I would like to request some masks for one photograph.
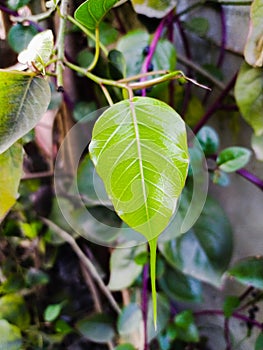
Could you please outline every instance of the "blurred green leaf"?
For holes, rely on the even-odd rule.
[[[137,304],[133,303],[131,303],[123,309],[121,314],[119,315],[117,323],[117,328],[120,335],[123,336],[130,334],[134,332],[139,329],[140,329],[142,320],[142,313],[140,308]]]
[[[142,271],[142,265],[138,265],[134,260],[134,257],[141,253],[146,252],[146,245],[141,245],[131,248],[118,248],[113,251],[111,255],[110,264],[110,277],[109,286],[110,290],[121,290],[130,286],[140,274]]]
[[[41,78],[37,77],[33,73],[29,73],[13,71],[8,71],[0,70],[0,103],[1,107],[0,112],[0,153],[6,151],[10,146],[34,127],[46,111],[48,107],[51,97],[50,87],[47,81]]]
[[[220,186],[225,187],[229,185],[230,183],[230,179],[228,174],[224,172],[219,169],[216,169],[213,173],[212,177],[213,183],[214,183]]]
[[[43,271],[32,267],[28,269],[26,276],[26,283],[29,288],[31,288],[38,285],[44,285],[48,283],[49,281],[49,275]]]
[[[86,338],[94,342],[101,343],[106,343],[112,340],[114,336],[114,330],[108,317],[104,314],[96,314],[83,319],[78,321],[76,325],[77,330]]]
[[[161,18],[163,17],[176,6],[177,2],[176,0],[161,0],[163,1],[157,0],[131,0],[132,3],[134,8],[137,13],[142,14],[148,17],[152,17]]]
[[[254,350],[262,350],[263,348],[263,333],[261,332],[258,336],[255,343],[255,347]]]
[[[29,0],[8,0],[7,3],[9,8],[13,10],[17,10],[22,7],[26,5],[31,1]]]
[[[24,300],[23,297],[18,294],[7,294],[9,295],[5,295],[0,298],[0,319],[4,319],[20,328],[22,330],[26,329],[29,325],[30,321],[30,316],[28,311]]]
[[[202,17],[195,17],[189,19],[185,22],[184,23],[184,27],[190,31],[202,37],[206,35],[209,29],[209,22],[206,18]]]
[[[219,145],[219,139],[218,135],[214,129],[209,126],[205,126],[200,129],[196,136],[200,144],[205,155],[210,155],[214,154],[218,151]]]
[[[55,328],[56,332],[64,334],[68,334],[72,332],[73,330],[67,322],[62,319],[58,319],[60,320],[57,320],[55,324]]]
[[[125,59],[123,55],[120,51],[114,49],[109,52],[108,57],[109,63],[108,61],[109,68],[109,72],[112,79],[118,80],[124,78],[126,75],[126,63]]]
[[[255,152],[255,157],[256,155],[257,160],[262,161],[263,161],[263,135],[258,136],[254,134],[252,136],[251,142],[251,146],[254,152]]]
[[[44,312],[44,320],[48,322],[53,322],[60,314],[62,309],[65,304],[64,300],[63,302],[56,304],[52,304],[47,306]]]
[[[15,24],[9,30],[7,39],[10,46],[16,53],[20,53],[22,51],[27,48],[28,45],[33,38],[38,32],[34,25],[29,25],[25,26],[21,24]]]
[[[10,209],[15,203],[18,196],[18,190],[19,184],[22,176],[23,168],[22,170],[23,162],[23,150],[21,144],[17,143],[11,147],[4,152],[0,154],[0,167],[1,171],[0,184],[0,223]],[[0,132],[0,139],[1,137],[1,130]]]
[[[175,318],[175,322],[177,333],[177,338],[185,341],[186,342],[198,342],[199,340],[199,333],[196,325],[195,324],[193,315],[191,310],[185,310],[178,314]]]
[[[234,264],[235,265],[228,270],[228,274],[233,277],[241,283],[245,285],[252,286],[259,289],[263,289],[263,257],[250,257],[243,259]]]
[[[239,108],[243,116],[246,121],[254,130],[256,136],[259,136],[263,134],[263,86],[262,82],[263,78],[263,68],[254,68],[245,63],[244,62],[240,69],[237,79],[235,87],[235,97]]]
[[[219,168],[220,169],[226,172],[234,172],[239,169],[245,166],[249,161],[251,156],[251,152],[250,150],[243,147],[229,147],[220,152],[218,156],[216,161]]]
[[[194,127],[204,114],[204,108],[202,103],[200,99],[196,96],[192,96],[190,100],[189,101],[185,115],[185,121],[190,127]]]
[[[136,350],[133,345],[126,343],[124,344],[122,344],[116,347],[115,350]]]
[[[231,296],[226,296],[225,301],[224,299],[223,309],[225,317],[230,318],[233,313],[235,310],[240,304],[240,300],[238,296],[234,296],[230,295]]]
[[[119,1],[117,0],[88,0],[84,2],[76,9],[76,10],[74,14],[75,19],[82,24],[87,28],[90,30],[95,30],[95,29],[99,24],[108,11]]]
[[[90,121],[94,121],[97,115],[95,114],[97,113],[93,113],[97,108],[97,106],[95,102],[93,101],[89,102],[83,101],[78,101],[74,107],[73,114],[75,120],[79,122],[83,122],[85,123]]]
[[[192,302],[196,302],[201,301],[202,295],[202,286],[200,282],[196,279],[190,276],[188,276],[176,269],[173,269],[167,265],[165,268],[165,272],[159,280],[160,287],[165,293],[167,295],[173,300]]]
[[[233,246],[232,230],[228,219],[219,204],[212,198],[208,197],[202,213],[192,229],[180,237],[163,243],[159,242],[159,248],[164,257],[171,265],[185,273],[190,275],[200,280],[211,284],[217,286],[221,285],[221,277],[227,268],[231,258]]]
[[[22,342],[22,338],[21,333],[18,327],[14,325],[11,324],[5,320],[0,320],[0,349],[3,350],[21,350]]]

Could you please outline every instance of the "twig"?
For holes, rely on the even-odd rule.
[[[263,191],[263,180],[262,180],[253,174],[251,173],[247,170],[243,168],[238,170],[235,172],[247,180],[252,183],[256,186],[262,191]]]
[[[101,304],[97,291],[90,274],[85,265],[80,260],[80,265],[83,277],[91,293],[92,298],[94,302],[94,307],[95,311],[100,313],[102,312],[102,308]]]
[[[207,122],[210,118],[218,109],[222,102],[229,93],[234,86],[236,81],[237,75],[237,73],[236,73],[227,85],[226,87],[221,93],[213,104],[208,110],[197,124],[193,130],[194,133],[196,134]]]
[[[224,323],[224,333],[226,344],[226,350],[231,350],[232,348],[230,335],[229,322],[229,318],[225,318]]]
[[[110,304],[117,314],[121,314],[121,310],[119,306],[113,297],[110,291],[104,283],[97,271],[95,267],[91,261],[83,252],[79,247],[74,238],[68,233],[59,227],[51,221],[45,218],[41,218],[44,223],[46,224],[57,234],[66,242],[70,245],[77,255],[83,264],[88,270],[92,277],[98,285],[99,286],[101,290],[107,298]]]

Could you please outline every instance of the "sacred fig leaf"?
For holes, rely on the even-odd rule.
[[[33,128],[41,118],[43,114],[47,109],[51,98],[51,94],[49,85],[47,81],[38,77],[33,73],[28,73],[13,71],[8,71],[0,70],[0,153],[2,153],[9,148],[9,147]]]
[[[53,34],[51,30],[46,30],[35,35],[28,45],[27,49],[22,51],[18,56],[18,61],[23,64],[27,64],[28,66],[38,70],[44,74],[45,72],[45,67],[49,60],[53,50],[54,42]]]
[[[246,121],[254,130],[257,137],[263,134],[263,72],[263,68],[254,68],[245,63],[244,62],[239,71],[235,87],[235,97],[239,108],[241,112],[243,117]]]
[[[154,320],[156,324],[155,262],[156,258],[156,247],[158,236],[168,224],[175,210],[178,199],[185,184],[189,164],[185,124],[182,119],[171,107],[160,101],[146,97],[136,97],[130,100],[124,100],[112,106],[102,114],[95,124],[90,149],[91,158],[99,175],[102,179],[109,197],[112,201],[115,210],[122,220],[135,230],[142,234],[149,242],[151,253],[151,260],[150,258],[153,296]]]
[[[119,0],[87,0],[79,6],[76,10],[74,14],[75,19],[82,24],[87,28],[92,31],[97,27],[103,18],[106,14],[118,1]]]
[[[176,0],[131,0],[133,6],[136,12],[144,15],[148,17],[152,17],[161,18],[163,17],[176,6],[177,2]]]
[[[253,0],[250,10],[250,24],[249,31],[245,47],[244,53],[245,59],[250,66],[259,67],[263,67],[263,24],[262,20],[263,16],[263,0]]]
[[[0,155],[0,167],[1,171],[0,186],[0,194],[1,192],[0,201],[0,223],[2,220],[9,210],[15,203],[18,193],[18,188],[22,175],[23,153],[22,146],[17,143]]]

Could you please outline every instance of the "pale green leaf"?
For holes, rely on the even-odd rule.
[[[108,319],[107,315],[103,314],[95,314],[83,319],[78,321],[76,325],[77,330],[86,338],[94,342],[99,343],[106,343],[110,341],[111,341],[114,336],[114,330],[109,319]]]
[[[51,94],[49,85],[47,81],[37,77],[32,73],[25,73],[21,72],[0,70],[0,141],[0,154],[6,150],[16,141],[23,136],[33,128],[41,118],[43,114],[47,109],[51,98]]]
[[[239,261],[232,267],[228,270],[229,275],[233,277],[241,283],[248,286],[252,286],[259,289],[263,289],[263,257],[261,256],[259,257],[250,257],[243,259]]]
[[[154,17],[159,18],[163,17],[176,6],[177,2],[177,0],[131,0],[131,1],[136,12],[144,15],[150,17]]]
[[[121,290],[130,286],[140,274],[142,271],[142,266],[137,264],[134,260],[135,256],[141,253],[146,252],[146,245],[141,245],[131,248],[118,248],[113,251],[111,255],[110,264],[110,280],[108,285],[109,289],[114,291]]]
[[[95,30],[95,29],[99,24],[108,11],[119,1],[117,0],[87,0],[78,7],[74,14],[75,19],[82,24],[87,28],[90,30]]]
[[[249,125],[253,128],[256,135],[259,136],[263,134],[263,68],[254,68],[245,63],[241,67],[237,79],[235,87],[235,97],[239,108],[241,112],[243,117]]]
[[[1,172],[0,183],[0,223],[9,210],[15,203],[16,199],[18,195],[18,187],[22,176],[23,154],[23,150],[21,145],[17,143],[0,155],[0,168]]]
[[[44,69],[49,60],[53,50],[54,42],[53,34],[51,30],[46,30],[35,35],[28,45],[28,47],[18,55],[18,61],[23,64],[27,64],[30,67],[37,68],[39,71],[44,73]]]
[[[236,147],[230,147],[226,148],[222,151],[219,154],[216,161],[219,168],[220,169],[226,172],[233,172],[245,166],[249,161],[251,156],[251,152],[250,150],[243,147],[239,147],[235,146]]]
[[[22,336],[20,331],[18,327],[9,323],[9,322],[3,319],[1,320],[0,321],[0,349],[3,350],[20,350],[22,345]]]
[[[250,11],[250,25],[249,32],[245,47],[244,54],[246,60],[249,65],[256,67],[263,67],[263,20],[262,22],[263,14],[263,0],[253,0]]]
[[[104,112],[95,124],[90,149],[91,158],[99,175],[104,182],[106,190],[114,206],[115,210],[124,222],[137,231],[144,235],[149,242],[151,254],[150,259],[152,283],[154,314],[154,319],[156,323],[155,267],[156,251],[156,245],[158,236],[168,224],[176,208],[177,201],[185,184],[189,162],[185,124],[179,115],[170,107],[164,103],[151,98],[136,97],[131,100],[124,100],[112,106]]]
[[[123,309],[121,314],[119,315],[117,325],[118,332],[121,336],[125,336],[126,335],[131,334],[137,330],[140,329],[142,320],[142,312],[140,308],[137,304],[133,303],[131,303]]]
[[[60,314],[63,307],[65,303],[63,302],[56,304],[52,304],[48,305],[44,312],[44,320],[48,322],[51,322],[55,320],[59,315]]]

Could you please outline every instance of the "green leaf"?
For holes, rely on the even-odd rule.
[[[37,29],[33,26],[31,25],[25,26],[21,24],[15,24],[9,30],[7,39],[10,46],[16,53],[19,53],[26,48],[33,37],[38,33]]]
[[[238,262],[232,267],[228,270],[229,275],[233,277],[241,283],[245,285],[253,286],[254,287],[259,289],[263,289],[263,257],[250,257],[243,259]]]
[[[169,12],[176,6],[177,2],[176,0],[161,0],[163,1],[157,0],[131,0],[132,4],[134,8],[137,13],[142,14],[149,17],[155,17],[160,18],[165,16]]]
[[[249,161],[251,156],[251,151],[245,148],[241,147],[229,147],[220,152],[218,156],[216,161],[219,168],[220,169],[226,172],[234,172],[239,169],[244,167]]]
[[[92,140],[89,147],[91,158],[99,175],[104,182],[106,190],[118,215],[131,227],[142,234],[149,241],[152,289],[153,293],[154,319],[156,323],[155,267],[157,236],[165,229],[175,210],[177,201],[185,184],[189,164],[185,124],[181,118],[174,110],[164,103],[157,100],[145,97],[122,101],[112,106],[102,114],[94,126]]]
[[[256,157],[258,161],[263,161],[263,139],[262,135],[258,136],[257,137],[254,133],[252,136],[251,143],[251,147],[252,147]]]
[[[32,267],[27,271],[26,278],[26,282],[28,287],[31,288],[38,285],[44,285],[48,283],[50,279],[48,274],[38,269]]]
[[[60,314],[62,309],[65,304],[64,300],[63,302],[56,304],[54,304],[48,305],[44,312],[44,320],[48,322],[51,322],[55,320]]]
[[[18,61],[23,64],[27,64],[31,69],[32,65],[34,69],[38,68],[37,69],[44,74],[45,72],[45,67],[49,61],[51,56],[54,45],[54,41],[53,34],[51,30],[46,30],[35,35],[28,45],[26,49],[21,52],[18,56]]]
[[[186,275],[176,269],[172,269],[172,268],[166,265],[164,275],[159,279],[159,283],[161,288],[170,299],[175,300],[190,302],[200,302],[202,298],[202,286],[200,282],[196,279],[192,277]]]
[[[23,151],[22,146],[18,142],[0,155],[0,167],[1,171],[0,186],[0,223],[10,209],[15,203],[18,196],[18,189],[21,177],[22,177],[23,155]]]
[[[77,322],[76,327],[79,332],[86,338],[94,342],[99,343],[106,343],[112,340],[114,336],[114,330],[106,314],[95,314],[93,315],[88,317]]]
[[[138,265],[134,260],[134,257],[141,253],[146,252],[146,245],[140,245],[132,248],[118,248],[113,251],[111,255],[110,262],[110,279],[108,287],[113,291],[117,290],[121,290],[128,287],[133,284],[133,283],[142,271],[142,265]]]
[[[191,310],[185,310],[178,314],[175,318],[175,322],[177,333],[177,338],[183,340],[187,342],[198,342],[199,340],[199,334],[196,324],[195,326],[194,318]]]
[[[23,297],[17,294],[7,294],[9,295],[5,295],[0,298],[0,319],[5,319],[9,322],[15,325],[21,329],[23,330],[27,328],[29,326],[30,320],[30,316],[28,311],[24,300]]]
[[[116,347],[115,350],[136,350],[133,345],[126,343],[124,344],[122,344]]]
[[[13,10],[17,10],[22,7],[26,5],[31,1],[29,0],[8,0],[7,3],[9,8]]]
[[[212,182],[220,186],[225,187],[229,185],[230,183],[230,179],[228,174],[223,171],[216,169],[213,174],[212,177]]]
[[[18,327],[16,326],[11,324],[5,320],[0,320],[0,349],[5,350],[21,350],[22,342],[22,338],[21,333]]]
[[[111,50],[108,55],[109,65],[109,72],[112,79],[116,79],[116,80],[124,78],[126,75],[126,63],[125,59],[123,55],[120,51],[116,50]]]
[[[239,297],[229,295],[231,296],[227,296],[224,301],[223,308],[224,313],[225,317],[230,318],[233,313],[238,306],[240,305],[240,301]]]
[[[209,29],[209,22],[206,18],[200,17],[195,17],[190,19],[189,19],[185,22],[184,23],[184,27],[190,31],[193,32],[202,37],[206,35]]]
[[[58,319],[60,320],[57,320],[55,324],[55,328],[56,332],[60,333],[65,334],[71,333],[73,330],[68,324],[67,322],[62,319]]]
[[[254,130],[257,137],[263,134],[263,82],[263,68],[254,68],[245,63],[241,67],[237,79],[235,87],[235,97],[239,108],[241,112],[243,117],[246,121]]]
[[[185,273],[190,275],[200,280],[211,284],[217,286],[221,285],[221,277],[227,268],[231,258],[233,246],[233,241],[231,227],[228,219],[219,205],[214,199],[208,197],[202,213],[192,229],[182,236],[178,238],[164,243],[160,242],[158,246],[161,252],[168,263]]]
[[[75,120],[78,121],[85,123],[89,122],[90,121],[94,121],[98,114],[94,113],[97,109],[97,106],[95,102],[94,101],[88,102],[84,101],[80,101],[79,103],[78,101],[74,107],[73,114]]]
[[[204,108],[202,102],[197,96],[193,96],[189,101],[185,115],[185,122],[192,128],[195,126],[204,114]]]
[[[263,348],[263,333],[260,333],[257,338],[255,343],[255,347],[254,350],[262,350]]]
[[[197,134],[196,136],[200,144],[205,155],[210,155],[214,154],[218,151],[219,145],[219,139],[218,135],[214,129],[209,126],[205,126],[201,128],[201,129]]]
[[[51,98],[51,94],[49,85],[47,81],[37,77],[32,73],[25,73],[21,72],[0,70],[0,103],[1,107],[0,112],[0,153],[1,153],[8,149],[12,144],[31,130],[41,118],[43,114],[47,109]]]
[[[132,333],[139,329],[140,329],[142,320],[142,313],[140,308],[137,304],[133,303],[131,303],[123,309],[121,314],[119,315],[117,325],[118,333],[122,336],[124,336]]]
[[[74,14],[75,19],[82,24],[87,28],[90,30],[95,30],[95,29],[99,24],[108,11],[119,1],[117,0],[87,0],[78,7]]]
[[[263,0],[254,0],[250,8],[250,25],[249,32],[246,43],[244,53],[245,58],[248,64],[252,66],[258,67],[262,67],[263,65],[263,25],[262,21],[263,15]]]

